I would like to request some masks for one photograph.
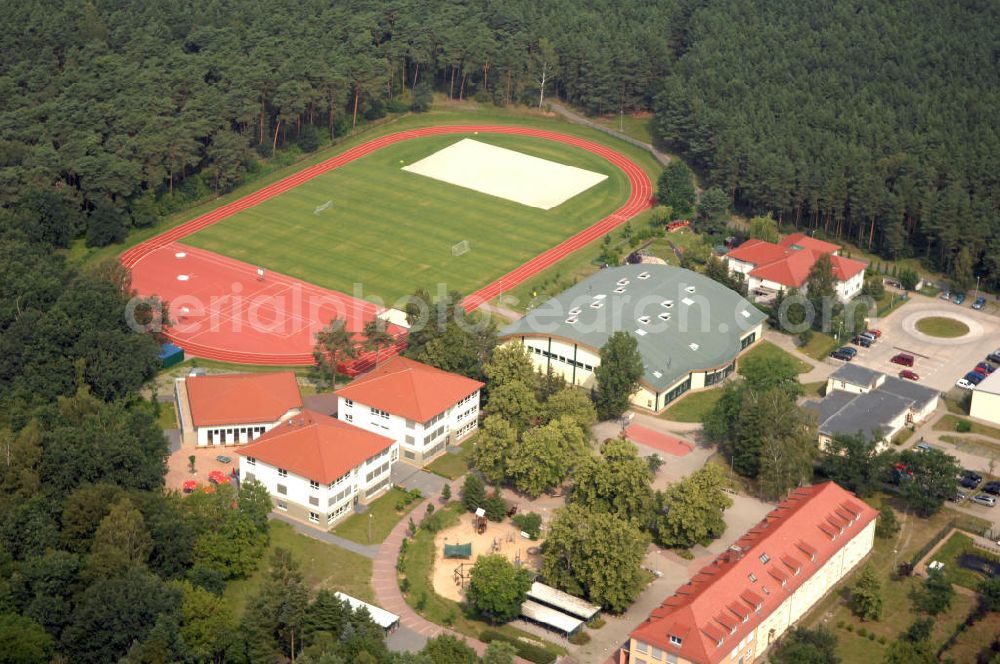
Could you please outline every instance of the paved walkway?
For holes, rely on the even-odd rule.
[[[826,380],[838,367],[835,365],[813,359],[799,350],[793,337],[771,330],[766,330],[763,339],[771,342],[792,355],[797,359],[812,366],[812,370],[799,375],[799,382],[804,383],[812,383]]]
[[[373,565],[373,585],[377,604],[382,608],[400,616],[400,629],[409,630],[407,641],[411,640],[414,635],[425,640],[447,633],[463,640],[481,656],[486,650],[486,644],[430,622],[415,612],[406,602],[398,585],[396,566],[403,540],[406,536],[408,521],[400,521],[379,547]],[[432,499],[425,499],[413,509],[413,513],[422,514],[426,512],[426,506]],[[525,660],[515,658],[517,664],[531,664]],[[402,645],[390,639],[389,646]]]
[[[562,103],[548,100],[547,105],[555,112],[571,122],[589,127],[605,133],[631,144],[649,151],[661,164],[666,165],[673,159],[668,155],[658,150],[650,144],[646,143],[620,132],[595,122],[566,107]]]
[[[269,518],[282,521],[289,524],[299,533],[313,539],[337,546],[370,559],[375,559],[379,547],[372,545],[363,545],[352,541],[312,527],[291,518],[283,514],[271,511]]]

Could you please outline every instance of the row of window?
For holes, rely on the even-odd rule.
[[[327,516],[328,525],[332,523],[345,513],[351,508],[351,503],[345,503],[344,505],[338,508]]]
[[[569,358],[529,345],[526,347],[535,354],[573,366],[589,371],[593,371],[595,366]]]
[[[741,350],[746,348],[753,343],[756,339],[756,332],[749,335],[741,340]]]
[[[371,496],[375,494],[379,491],[389,483],[391,478],[387,476],[376,484],[368,488],[365,493],[366,498]]]
[[[209,445],[217,444],[225,444],[229,442],[235,443],[252,441],[266,431],[266,427],[262,426],[256,426],[254,427],[242,427],[222,429],[211,429],[207,431],[207,440]]]
[[[444,447],[445,443],[443,440],[442,442],[429,449],[424,452],[425,458],[430,458],[440,452]]]
[[[426,446],[439,437],[445,432],[445,426],[443,425],[437,429],[424,437],[423,445]]]
[[[478,411],[478,406],[474,406],[459,414],[456,419],[457,422],[461,422],[464,419],[474,414]]]
[[[448,411],[445,411],[440,413],[423,424],[424,429],[430,428],[435,424],[440,421],[446,416]]]
[[[388,412],[377,408],[371,407],[370,410],[371,415],[379,417],[382,419],[388,420],[390,416]]]
[[[371,457],[366,460],[366,465],[370,465],[376,462],[389,454],[390,448],[388,448],[380,453]]]
[[[478,419],[474,419],[456,431],[456,437],[459,438],[463,436],[470,431],[478,427]]]
[[[390,466],[390,462],[386,462],[374,470],[368,473],[366,477],[366,484],[371,482],[375,478],[387,472]]]
[[[338,503],[348,496],[353,492],[353,486],[349,486],[344,489],[334,496],[331,496],[328,500],[328,507],[334,505]]]
[[[723,381],[735,370],[735,361],[722,369],[711,372],[707,372],[705,375],[705,385],[706,387],[714,385]]]
[[[478,396],[478,392],[474,392],[461,400],[455,405],[460,407],[470,402]]]

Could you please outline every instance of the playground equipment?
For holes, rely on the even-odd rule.
[[[444,546],[444,554],[445,558],[458,558],[467,559],[471,558],[472,548],[472,543],[467,543],[465,544],[456,544],[452,545],[446,544]]]
[[[477,508],[475,515],[476,519],[475,524],[476,533],[481,534],[485,533],[487,526],[487,519],[485,511],[483,508]]]
[[[461,563],[454,569],[453,576],[454,580],[457,586],[464,589],[470,580],[471,575],[471,563]],[[466,568],[470,568],[467,571]]]

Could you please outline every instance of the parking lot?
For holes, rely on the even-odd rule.
[[[953,388],[956,380],[969,371],[989,353],[1000,347],[1000,318],[993,314],[971,309],[969,299],[963,306],[914,294],[911,301],[883,319],[873,321],[872,326],[882,330],[882,337],[869,349],[857,347],[858,353],[853,362],[891,375],[897,375],[904,367],[890,362],[890,358],[899,353],[910,353],[916,359],[912,368],[920,377],[920,383],[944,392]],[[966,323],[971,330],[963,338],[951,339],[930,337],[917,331],[915,327],[916,321],[927,316],[950,316]],[[828,361],[841,364],[837,359]]]

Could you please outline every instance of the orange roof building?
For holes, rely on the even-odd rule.
[[[189,440],[195,438],[198,446],[234,445],[249,442],[289,417],[301,412],[303,404],[294,372],[206,375],[193,374],[175,380],[175,396],[178,415],[183,435]]]
[[[457,442],[471,434],[478,427],[479,397],[483,383],[400,356],[396,356],[382,363],[370,372],[359,377],[338,391],[338,419],[392,438],[400,444],[404,461],[422,466],[445,451],[447,444]]]
[[[390,487],[391,467],[398,457],[398,446],[393,440],[311,410],[305,409],[262,435],[256,440],[239,449],[241,481],[259,480],[268,490],[277,510],[287,513],[293,518],[325,528],[348,515],[356,503],[367,503]]]
[[[648,664],[665,661],[698,664],[747,664],[754,661],[855,567],[873,548],[875,520],[878,512],[836,484],[831,482],[795,489],[789,497],[667,599],[636,628],[619,654],[620,664]]]
[[[825,254],[830,256],[837,294],[841,300],[846,301],[856,296],[863,286],[866,263],[840,256],[840,246],[799,233],[784,236],[777,244],[751,238],[725,256],[731,271],[745,275],[748,282],[748,292],[758,299],[766,299],[773,296],[776,292],[794,288],[803,290],[810,271],[818,259]]]

